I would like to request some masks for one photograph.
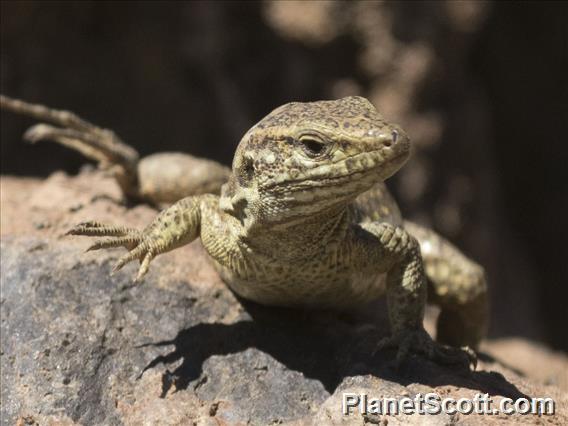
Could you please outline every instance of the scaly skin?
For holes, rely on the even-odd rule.
[[[107,237],[96,241],[91,249],[125,246],[130,251],[119,260],[116,269],[135,259],[141,262],[137,279],[145,275],[154,257],[188,243],[199,237],[224,281],[241,297],[267,305],[341,309],[353,308],[386,294],[393,336],[379,343],[379,347],[398,346],[397,362],[401,362],[411,350],[440,361],[463,359],[463,353],[436,345],[424,330],[422,324],[428,289],[430,300],[442,307],[438,328],[438,339],[451,345],[476,347],[485,333],[487,322],[486,286],[482,268],[464,256],[454,247],[433,232],[402,220],[399,210],[382,182],[403,166],[409,155],[410,143],[403,130],[385,120],[365,98],[349,97],[341,100],[286,104],[272,112],[246,133],[236,150],[231,173],[220,194],[189,195],[162,211],[150,225],[142,231],[90,222],[77,225],[69,234]],[[165,156],[147,177],[155,204],[171,201],[172,194],[199,192],[162,177],[157,168],[168,169]],[[63,144],[60,134],[46,136]],[[214,184],[201,192],[216,192]],[[138,166],[137,184],[143,180]],[[84,137],[81,143],[93,148]],[[133,192],[142,193],[138,187]]]

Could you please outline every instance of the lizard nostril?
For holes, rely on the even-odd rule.
[[[389,140],[388,138],[383,141],[383,143],[384,147],[389,148],[394,144],[396,143],[399,135],[397,131],[395,130],[394,129],[391,133],[391,137]]]

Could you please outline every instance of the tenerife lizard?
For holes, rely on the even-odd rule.
[[[70,230],[68,234],[98,237],[91,250],[123,246],[129,250],[114,267],[116,271],[132,260],[141,261],[136,280],[143,278],[155,257],[199,238],[225,283],[241,297],[266,305],[334,309],[354,308],[386,294],[393,336],[379,342],[379,348],[398,346],[397,362],[404,360],[409,352],[417,352],[439,361],[452,361],[464,356],[462,351],[435,343],[422,327],[426,300],[441,307],[437,328],[437,340],[451,346],[476,348],[487,331],[487,287],[483,269],[434,232],[402,219],[398,208],[383,182],[406,162],[410,151],[410,140],[401,128],[385,120],[368,100],[360,97],[305,103],[288,103],[271,112],[244,135],[236,150],[231,170],[214,162],[179,153],[156,154],[140,160],[138,154],[109,130],[97,127],[69,112],[55,110],[2,96],[0,102],[2,108],[30,115],[57,125],[38,124],[25,133],[29,140],[51,139],[81,152],[112,172],[127,197],[159,205],[176,202],[164,210],[143,230],[104,224],[95,221],[81,223]]]

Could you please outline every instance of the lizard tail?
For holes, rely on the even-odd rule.
[[[87,158],[97,161],[100,167],[111,171],[117,180],[123,191],[128,196],[137,196],[138,179],[137,174],[139,155],[136,150],[122,141],[113,131],[99,127],[83,119],[72,112],[53,109],[43,105],[30,103],[0,94],[0,108],[15,113],[29,116],[46,123],[37,124],[31,127],[25,132],[24,137],[27,141],[34,142],[42,140],[51,140],[79,152]]]

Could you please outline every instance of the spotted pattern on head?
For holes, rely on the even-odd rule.
[[[285,104],[273,111],[248,131],[242,139],[236,151],[233,163],[233,175],[224,189],[221,204],[226,211],[235,210],[235,206],[254,210],[254,218],[270,222],[286,220],[299,214],[303,216],[320,213],[334,205],[350,202],[359,194],[396,172],[408,157],[410,144],[405,134],[399,127],[388,122],[369,101],[361,97],[347,97],[340,100]]]

